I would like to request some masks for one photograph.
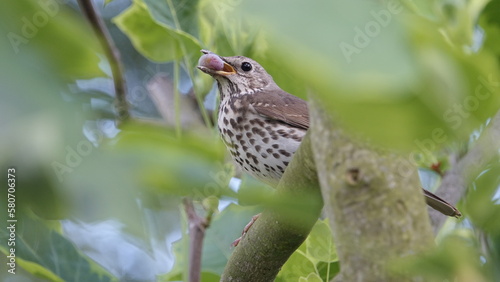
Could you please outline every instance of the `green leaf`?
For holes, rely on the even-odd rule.
[[[495,25],[500,28],[500,1],[498,0],[492,0],[487,4],[481,16],[487,19],[487,23]]]
[[[60,94],[67,91],[66,81],[78,75],[86,76],[97,73],[97,63],[93,39],[89,37],[88,30],[82,29],[81,24],[73,18],[65,20],[68,12],[66,6],[53,2],[59,9],[59,14],[36,33],[26,45],[20,45],[19,55],[14,55],[13,46],[6,40],[0,41],[0,74],[0,85],[2,85],[2,110],[0,110],[0,119],[6,121],[0,125],[0,131],[10,137],[0,144],[1,165],[15,167],[24,175],[18,180],[23,189],[19,189],[19,204],[33,211],[39,216],[49,219],[58,219],[64,217],[67,206],[58,188],[60,181],[52,166],[56,161],[65,160],[68,146],[75,149],[76,144],[81,144],[86,140],[82,133],[83,121],[89,113],[82,112],[81,106],[64,100]],[[0,30],[11,28],[5,32],[17,32],[17,22],[30,12],[37,4],[26,1],[17,1],[0,10]],[[75,24],[80,25],[74,32],[82,32],[78,37],[74,34],[67,36],[65,28],[70,28]],[[62,47],[58,50],[52,46],[55,41],[67,46],[70,50]],[[47,41],[46,35],[51,37],[50,48],[39,41]],[[54,22],[63,25],[54,27],[49,23]],[[88,39],[85,45],[79,40]],[[40,13],[45,10],[36,9]],[[51,56],[57,57],[53,61]],[[66,20],[72,23],[65,24]],[[4,180],[5,174],[0,177]]]
[[[177,60],[185,56],[197,56],[201,47],[197,39],[191,35],[184,31],[161,23],[154,20],[146,4],[140,0],[136,0],[129,8],[113,19],[114,23],[129,37],[136,49],[149,59],[158,62],[164,62]]]
[[[33,274],[33,276],[37,277],[51,281],[58,282],[63,282],[64,280],[58,276],[48,269],[36,263],[31,262],[20,258],[19,257],[16,261],[17,264],[28,272],[32,274]],[[1,251],[5,253],[3,254],[9,254],[3,250]]]
[[[497,62],[500,62],[500,1],[496,0],[490,2],[485,8],[481,16],[479,21],[479,25],[484,31],[486,35],[484,39],[484,43],[482,48],[483,52],[492,52],[496,57]]]
[[[296,281],[302,277],[306,277],[312,273],[316,273],[315,265],[314,262],[309,259],[303,252],[295,251],[283,266],[277,276],[275,281],[284,281],[282,282],[291,281]]]
[[[154,20],[164,26],[172,30],[183,31],[191,35],[195,38],[199,38],[198,35],[199,20],[198,8],[199,0],[186,1],[184,0],[142,0],[147,6]]]
[[[317,263],[316,267],[320,277],[325,281],[329,281],[334,277],[340,272],[340,265],[339,261],[336,261],[331,263],[321,262]]]
[[[28,0],[26,1],[16,1],[4,6],[0,14],[0,21],[11,48],[11,56],[16,56],[19,61],[31,60],[36,64],[44,64],[43,70],[56,71],[63,79],[87,78],[102,75],[102,71],[98,68],[99,58],[96,53],[101,51],[96,38],[89,25],[73,10],[57,1],[42,1]],[[53,48],[55,43],[59,48]]]
[[[317,275],[321,280],[327,281],[335,276],[339,272],[338,263],[338,259],[331,232],[327,219],[322,220],[318,220],[305,241],[294,253],[285,264],[277,277],[277,281],[293,281],[299,279],[307,279],[304,277],[310,277],[315,280]],[[309,275],[314,274],[313,277]]]
[[[258,180],[247,174],[243,174],[241,178],[241,183],[238,190],[238,203],[241,205],[254,205],[271,204],[276,204],[276,201],[273,201],[275,193],[275,189],[274,189]]]
[[[16,241],[15,250],[15,255],[19,266],[28,272],[37,277],[54,281],[117,281],[114,277],[90,259],[81,253],[73,244],[60,234],[51,228],[47,227],[43,220],[33,215],[21,214],[19,209],[15,217],[19,220],[15,226]],[[0,229],[0,237],[2,244],[1,250],[5,255],[9,255],[8,251],[13,246],[7,246],[7,239],[10,234],[7,228]]]
[[[325,220],[319,220],[314,226],[306,240],[305,243],[307,247],[307,251],[306,253],[307,257],[314,261],[321,261],[330,263],[338,260],[337,254],[328,220],[324,219]]]
[[[142,186],[151,188],[153,192],[159,192],[172,195],[184,196],[189,195],[200,200],[212,195],[220,196],[234,194],[227,185],[232,174],[223,164],[226,151],[219,137],[209,132],[202,133],[194,132],[185,132],[177,138],[175,131],[161,127],[130,123],[124,127],[118,138],[117,142],[113,147],[113,151],[120,154],[123,158],[127,158],[134,161],[137,166],[130,174],[138,181],[143,182]]]
[[[435,282],[447,280],[468,281],[496,281],[490,277],[491,271],[481,261],[484,257],[477,248],[474,236],[470,230],[458,229],[451,234],[444,238],[436,248],[427,253],[409,257],[392,262],[391,269],[397,273],[414,275],[421,277],[425,281]]]
[[[465,199],[465,203],[464,208],[472,223],[486,232],[493,235],[500,235],[500,226],[496,220],[500,215],[500,206],[497,195],[500,187],[500,164],[497,159],[482,172],[474,182],[474,185],[469,190]]]

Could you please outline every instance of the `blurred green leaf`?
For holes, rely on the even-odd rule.
[[[249,22],[238,16],[237,12],[240,6],[243,1],[235,0],[200,0],[198,5],[199,11],[198,15],[199,19],[199,35],[200,41],[204,43],[204,47],[208,48],[212,51],[222,56],[244,55],[257,54],[264,50],[267,46],[266,41],[260,37],[262,31],[257,28],[262,26],[259,22]]]
[[[485,8],[483,12],[479,21],[479,25],[483,30],[484,43],[482,48],[481,48],[483,52],[492,52],[496,57],[497,63],[500,63],[500,1],[496,0],[490,2]]]
[[[117,281],[114,277],[90,259],[80,253],[71,242],[54,230],[50,228],[39,218],[33,215],[22,214],[18,209],[16,216],[15,232],[16,236],[15,255],[18,260],[18,266],[39,278],[50,279],[53,281]],[[1,250],[5,255],[9,255],[9,251],[11,247],[7,246],[7,239],[9,236],[9,229],[3,227],[0,231],[0,237],[2,244]]]
[[[441,241],[437,248],[423,255],[417,257],[413,256],[393,263],[392,269],[398,273],[417,275],[426,281],[433,282],[440,282],[445,280],[454,281],[475,281],[479,282],[494,281],[489,279],[491,272],[481,261],[481,256],[470,230],[456,230],[453,234],[449,235]]]
[[[156,192],[184,196],[189,195],[201,199],[213,195],[233,194],[227,185],[231,176],[222,165],[226,151],[218,136],[211,134],[201,134],[194,132],[186,132],[178,138],[175,132],[165,128],[140,124],[130,124],[124,126],[114,147],[115,152],[134,160],[137,165],[137,169],[131,173],[139,180],[143,182],[142,186],[154,188]]]
[[[49,69],[60,77],[65,79],[86,78],[102,75],[102,71],[98,68],[99,59],[97,55],[101,50],[94,34],[83,18],[63,4],[57,1],[42,1],[26,0],[12,2],[4,6],[0,14],[2,25],[11,46],[11,55],[16,56],[19,61],[24,61],[34,49],[38,56],[30,58],[38,61],[34,64],[43,64],[45,70]],[[54,48],[55,42],[59,48]]]
[[[483,13],[480,15],[483,17],[487,20],[487,23],[497,25],[495,26],[500,27],[500,1],[498,0],[491,0],[486,6],[484,9]]]
[[[37,277],[51,281],[59,282],[63,282],[64,280],[58,276],[48,269],[36,263],[35,263],[25,260],[18,258],[16,261],[17,264],[28,272],[32,274],[33,274],[33,276]],[[3,250],[1,251],[5,253],[4,254],[8,255],[9,253]]]
[[[261,182],[249,175],[244,173],[241,177],[241,183],[238,190],[238,203],[241,205],[261,205],[270,201],[275,194],[275,189]]]
[[[202,271],[201,274],[200,280],[204,282],[206,281],[209,282],[219,282],[220,280],[220,275],[219,275],[209,272]],[[180,273],[175,274],[177,275],[169,276],[167,273],[167,276],[160,276],[158,281],[183,281],[183,275]]]
[[[496,159],[486,170],[482,172],[474,182],[474,186],[473,189],[469,189],[465,202],[464,208],[474,225],[493,235],[500,235],[500,225],[496,220],[500,215],[500,204],[498,200],[498,196],[500,184],[500,163]]]
[[[63,99],[61,94],[67,90],[66,81],[77,76],[88,76],[101,74],[97,65],[98,61],[96,43],[90,30],[65,6],[55,1],[37,2],[27,0],[10,3],[0,11],[0,30],[9,33],[25,32],[19,23],[29,26],[28,22],[36,15],[37,19],[41,20],[47,17],[47,24],[38,27],[38,31],[33,33],[28,43],[19,46],[19,53],[15,55],[16,48],[7,40],[0,41],[0,61],[2,62],[0,79],[2,103],[0,105],[0,131],[9,136],[0,140],[0,153],[3,167],[15,167],[18,172],[19,183],[23,189],[18,190],[20,205],[35,212],[38,216],[48,219],[59,219],[65,216],[67,209],[65,198],[61,193],[60,181],[53,167],[54,162],[67,158],[69,147],[74,148],[84,137],[81,129],[87,114],[79,106]],[[61,48],[53,48],[53,42],[58,42]],[[51,16],[53,11],[57,11],[57,15]]]

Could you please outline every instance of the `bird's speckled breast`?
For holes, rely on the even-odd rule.
[[[224,97],[220,104],[218,122],[218,127],[223,140],[231,154],[233,159],[242,169],[258,179],[272,186],[276,186],[303,138],[305,131],[290,127],[278,121],[269,120],[258,114],[248,102],[246,98],[248,94],[237,97]]]

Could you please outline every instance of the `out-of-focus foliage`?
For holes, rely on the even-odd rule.
[[[83,280],[108,281],[114,278],[77,249],[57,231],[47,226],[52,225],[43,219],[58,219],[66,215],[67,208],[65,199],[52,167],[52,162],[59,158],[64,159],[66,145],[74,144],[82,138],[81,127],[85,114],[78,114],[78,105],[63,100],[61,95],[65,90],[65,83],[79,77],[92,77],[103,74],[98,68],[97,43],[89,29],[79,18],[77,13],[56,2],[16,1],[3,6],[0,12],[0,32],[3,38],[0,42],[0,83],[1,87],[0,120],[0,130],[3,136],[0,141],[2,194],[0,203],[2,226],[1,230],[2,270],[7,269],[5,257],[13,246],[7,246],[7,239],[10,235],[9,230],[5,228],[7,217],[7,168],[12,167],[16,170],[16,238],[15,253],[17,260],[17,272],[54,281],[71,280]],[[10,274],[1,270],[0,280],[6,280]],[[54,43],[59,44],[59,48],[54,48]],[[75,273],[75,264],[80,271]]]
[[[224,148],[217,135],[211,129],[202,129],[197,132],[182,132],[148,124],[125,124],[118,134],[101,113],[104,104],[108,115],[114,113],[109,97],[90,90],[86,92],[75,89],[75,79],[95,78],[109,72],[101,60],[103,56],[94,34],[77,9],[55,1],[35,1],[27,0],[10,3],[0,11],[0,30],[7,40],[0,40],[1,77],[0,130],[5,137],[0,140],[1,166],[4,173],[8,167],[16,168],[16,214],[19,226],[28,224],[29,230],[18,228],[16,249],[17,271],[56,281],[95,281],[116,279],[112,275],[104,271],[55,230],[47,229],[48,219],[73,219],[93,222],[113,218],[126,225],[125,231],[143,242],[137,245],[147,254],[154,254],[152,240],[160,240],[180,227],[180,219],[176,218],[180,196],[191,196],[200,200],[211,195],[235,195],[227,186],[233,172],[224,165]],[[8,230],[2,227],[1,238],[2,254],[7,254],[10,248],[7,244]],[[6,212],[6,190],[2,194],[0,208]],[[96,252],[105,252],[111,249],[95,250],[100,243],[85,243]],[[124,265],[117,267],[129,273],[138,272]],[[185,52],[180,52],[171,58],[181,58]],[[7,183],[6,174],[2,173],[2,183]],[[2,271],[1,281],[10,274]],[[157,268],[167,270],[168,264]],[[124,280],[127,274],[119,273]],[[6,215],[1,218],[4,226]]]
[[[2,21],[3,39],[7,41],[5,54],[10,54],[11,59],[34,67],[38,66],[42,69],[58,73],[60,78],[72,79],[93,77],[102,74],[98,67],[99,59],[95,51],[100,49],[88,25],[82,22],[78,12],[68,9],[57,1],[15,1],[2,9]],[[10,73],[12,77],[17,77],[14,73]]]
[[[488,119],[498,111],[500,103],[500,1],[313,1],[211,0],[183,1],[135,0],[108,24],[115,32],[123,32],[142,55],[150,61],[174,63],[172,78],[179,89],[193,87],[197,98],[202,100],[212,88],[213,79],[195,69],[201,47],[225,56],[246,55],[259,61],[282,88],[302,98],[315,97],[349,130],[384,147],[401,151],[428,164],[445,158],[441,148],[451,148],[462,153],[482,134]],[[21,0],[11,1],[0,8],[0,94],[0,131],[1,181],[6,184],[5,168],[16,167],[18,220],[25,225],[18,230],[17,265],[25,277],[41,277],[49,280],[112,281],[127,265],[117,270],[103,262],[113,275],[105,271],[62,235],[58,225],[49,220],[66,218],[94,222],[111,218],[121,222],[135,245],[149,258],[161,261],[159,246],[164,246],[166,234],[173,237],[186,219],[179,216],[180,196],[191,196],[201,201],[214,196],[238,200],[240,204],[274,203],[267,190],[255,192],[253,181],[246,181],[238,193],[229,189],[228,184],[234,172],[225,161],[225,150],[212,128],[167,128],[136,121],[115,129],[112,97],[105,91],[75,89],[75,79],[109,79],[109,71],[95,36],[73,2]],[[494,159],[477,178],[460,207],[466,218],[458,230],[440,239],[436,250],[405,265],[407,270],[425,274],[429,282],[461,277],[467,281],[494,281],[500,279],[500,273],[496,267],[500,262],[500,230],[494,219],[498,214],[498,159]],[[320,221],[309,237],[280,272],[277,280],[326,281],[338,273],[339,265],[326,221]],[[232,205],[216,217],[208,231],[203,252],[203,281],[217,281],[231,251],[229,247],[256,209]],[[186,279],[187,246],[185,237],[174,246],[175,266],[161,280],[170,281]],[[426,187],[436,187],[441,178],[434,171],[420,170]],[[9,235],[2,227],[0,248],[3,255],[8,251],[4,238]],[[105,11],[125,2],[106,0]],[[217,201],[204,201],[211,210]],[[0,210],[7,210],[3,195]],[[121,57],[139,61],[129,53]],[[167,271],[169,266],[154,268]]]
[[[496,281],[493,271],[496,266],[492,264],[482,262],[483,258],[479,250],[480,246],[470,230],[463,230],[457,229],[440,242],[436,249],[431,253],[425,254],[419,257],[412,257],[405,260],[398,261],[393,263],[394,271],[399,272],[403,270],[422,277],[427,281],[434,282],[455,279],[459,281],[476,281],[481,282],[492,281]]]
[[[486,233],[500,235],[500,225],[496,219],[500,214],[500,198],[498,192],[498,188],[500,185],[500,163],[496,162],[489,165],[476,180],[472,189],[470,189],[468,194],[464,201],[464,208],[473,223]]]
[[[113,281],[117,280],[113,276],[83,254],[67,239],[60,234],[60,224],[56,222],[45,221],[32,215],[18,215],[22,220],[17,224],[15,254],[18,258],[17,265],[37,277],[51,281]],[[2,242],[6,242],[9,235],[9,230],[3,228],[0,232],[0,238]],[[11,255],[9,247],[0,246],[0,250],[3,256],[7,256]]]
[[[388,147],[426,153],[455,140],[467,138],[471,131],[484,123],[486,119],[494,114],[500,105],[498,77],[499,73],[494,54],[489,50],[483,49],[476,53],[466,52],[468,46],[461,42],[453,42],[454,35],[450,35],[442,26],[449,27],[445,19],[435,22],[415,14],[403,3],[391,1],[381,4],[375,1],[330,1],[309,4],[307,9],[314,17],[305,17],[301,1],[287,1],[287,13],[276,18],[274,11],[285,4],[280,1],[253,1],[244,3],[239,11],[256,21],[263,21],[269,31],[268,44],[272,46],[268,56],[279,57],[283,68],[293,72],[295,78],[306,84],[334,115],[345,123],[347,128],[366,138]],[[452,6],[457,10],[471,9],[476,7]],[[473,25],[465,25],[469,34],[475,30]],[[436,1],[434,9],[439,9],[441,4]],[[432,148],[425,147],[429,138]]]

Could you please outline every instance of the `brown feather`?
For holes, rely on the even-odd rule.
[[[272,89],[272,93],[267,93],[268,91],[257,92],[249,96],[249,102],[259,114],[267,118],[285,123],[292,126],[306,130],[309,128],[309,115],[307,102],[282,90],[278,88],[279,89]]]
[[[450,204],[436,195],[424,189],[423,189],[425,197],[426,203],[433,208],[438,211],[448,216],[457,217],[457,218],[461,216],[461,215],[460,211]]]

